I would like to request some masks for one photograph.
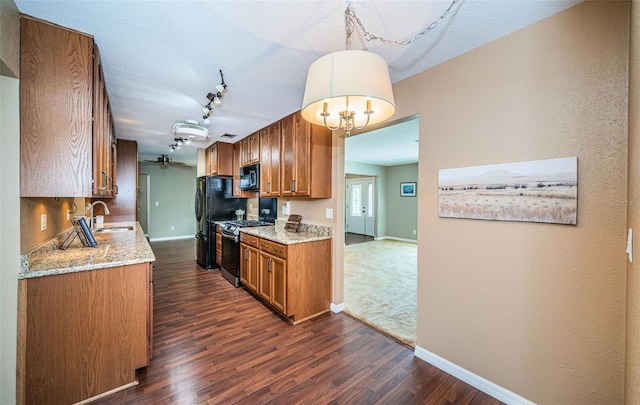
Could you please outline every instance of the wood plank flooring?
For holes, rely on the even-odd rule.
[[[149,366],[139,372],[139,385],[98,400],[92,404],[396,404],[501,404],[497,400],[413,356],[411,350],[346,315],[329,313],[295,326],[291,325],[241,288],[233,288],[220,274],[218,270],[205,271],[195,263],[195,240],[151,243],[157,258],[155,276],[156,291],[154,317],[154,357]]]

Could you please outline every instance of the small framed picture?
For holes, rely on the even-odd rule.
[[[415,197],[416,195],[416,182],[402,182],[401,185],[401,196],[406,197]]]

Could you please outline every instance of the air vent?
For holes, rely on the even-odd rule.
[[[225,133],[221,135],[221,138],[226,138],[231,139],[237,136],[236,134]]]

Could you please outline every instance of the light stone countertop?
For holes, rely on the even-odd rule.
[[[284,226],[277,225],[275,226],[249,227],[240,229],[240,232],[266,239],[286,245],[332,239],[330,232],[323,233],[319,232],[299,231],[301,232],[289,232],[284,230]]]
[[[105,268],[150,262],[154,262],[156,258],[140,225],[136,222],[113,222],[104,224],[104,228],[115,227],[132,226],[135,230],[119,232],[93,232],[98,245],[94,247],[86,247],[81,244],[77,236],[66,251],[57,248],[61,241],[59,237],[22,256],[22,268],[17,278],[22,279]]]

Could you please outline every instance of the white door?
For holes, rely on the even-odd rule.
[[[375,180],[372,176],[367,178],[347,179],[346,184],[347,189],[346,194],[346,232],[374,236],[375,218]]]

